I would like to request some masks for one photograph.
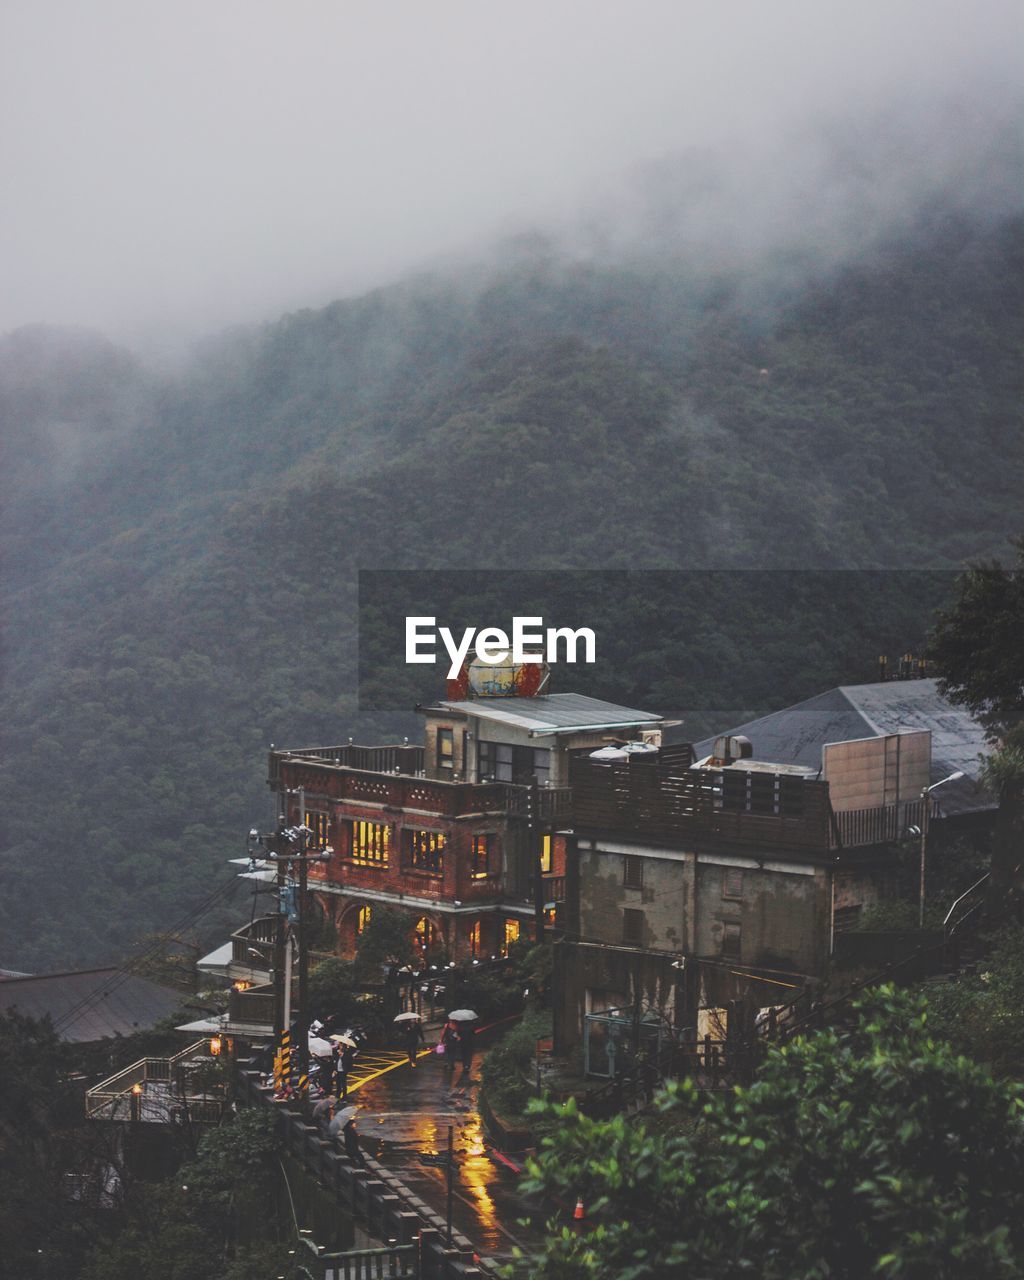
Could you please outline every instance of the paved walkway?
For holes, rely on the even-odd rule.
[[[350,1077],[349,1091],[352,1103],[358,1107],[357,1126],[365,1149],[443,1217],[446,1210],[446,1172],[428,1159],[446,1153],[448,1124],[453,1125],[458,1174],[454,1186],[453,1220],[455,1229],[474,1242],[484,1260],[501,1263],[511,1261],[514,1245],[528,1252],[539,1245],[550,1208],[541,1210],[518,1194],[516,1175],[494,1158],[484,1137],[477,1106],[479,1067],[488,1049],[478,1050],[471,1079],[464,1083],[460,1067],[451,1082],[445,1075],[441,1059],[429,1049],[422,1051],[415,1068],[410,1067],[404,1054],[381,1052],[363,1057]]]

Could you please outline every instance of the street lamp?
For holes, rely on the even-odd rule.
[[[964,776],[963,771],[956,771],[939,781],[923,788],[921,793],[922,807],[921,825],[919,829],[920,841],[919,919],[919,928],[923,930],[925,906],[926,863],[926,845],[929,825],[930,807],[929,798],[931,792],[946,783],[960,779]],[[910,832],[914,833],[916,829],[912,828]]]

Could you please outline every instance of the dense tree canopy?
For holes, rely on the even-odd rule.
[[[931,1036],[924,1000],[886,989],[862,1003],[853,1029],[823,1031],[771,1050],[755,1085],[702,1100],[687,1084],[671,1084],[659,1100],[659,1119],[591,1121],[569,1106],[539,1105],[553,1123],[529,1169],[528,1188],[556,1193],[569,1204],[582,1195],[590,1215],[583,1231],[556,1230],[534,1268],[538,1280],[651,1280],[667,1275],[736,1277],[755,1276],[763,1280],[862,1280],[870,1275],[903,1280],[987,1280],[1024,1274],[1024,1103],[1019,1086],[994,1082],[989,1073]]]

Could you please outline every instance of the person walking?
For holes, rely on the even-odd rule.
[[[403,1024],[402,1038],[405,1050],[408,1056],[410,1066],[416,1067],[419,1047],[425,1039],[421,1024],[417,1019],[410,1019]]]
[[[334,1116],[335,1106],[335,1098],[328,1092],[324,1097],[315,1104],[312,1111],[312,1118],[322,1137],[327,1138],[330,1133],[330,1124]]]
[[[458,1026],[459,1046],[462,1068],[462,1081],[468,1080],[471,1074],[474,1052],[475,1029],[471,1021],[464,1021]]]
[[[449,1019],[442,1030],[440,1040],[444,1050],[444,1070],[446,1074],[453,1076],[459,1049],[459,1034],[457,1024]]]
[[[347,1097],[349,1072],[351,1071],[357,1051],[354,1046],[347,1044],[341,1044],[337,1061],[336,1076],[336,1092],[339,1100],[344,1101]]]

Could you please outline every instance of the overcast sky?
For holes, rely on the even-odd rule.
[[[472,253],[502,235],[569,222],[620,182],[688,147],[777,154],[826,118],[879,121],[890,111],[935,120],[939,151],[958,120],[1009,97],[1024,47],[1021,0],[862,0],[858,3],[714,0],[517,0],[372,0],[0,0],[0,331],[34,321],[94,325],[123,340],[190,334],[271,315],[386,282],[443,254]]]

